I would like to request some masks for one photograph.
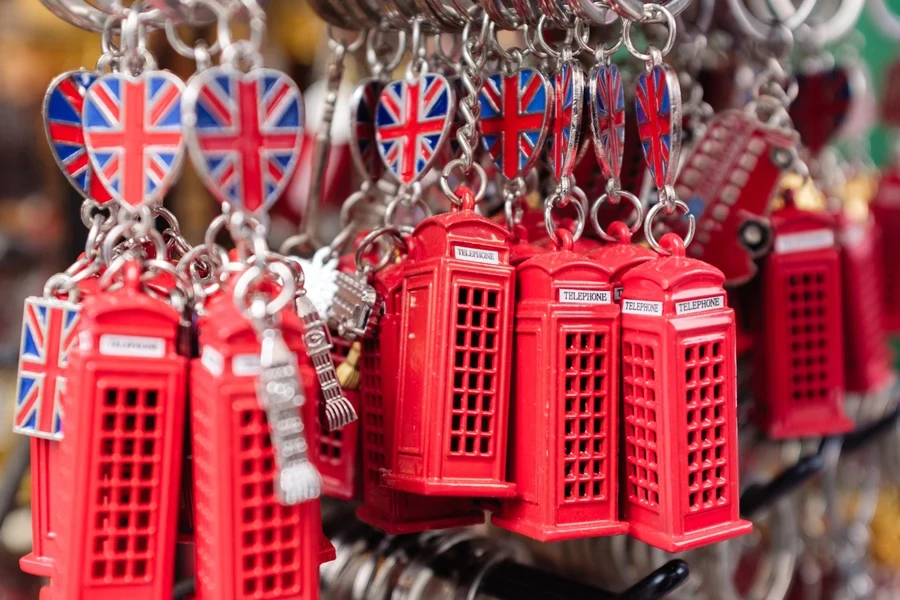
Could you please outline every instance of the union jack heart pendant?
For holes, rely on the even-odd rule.
[[[384,166],[377,150],[375,138],[375,116],[380,95],[385,85],[383,81],[373,78],[362,80],[355,90],[351,103],[351,155],[356,166],[361,175],[371,181],[376,181],[380,179],[384,171]]]
[[[403,185],[409,185],[422,178],[435,160],[448,139],[456,105],[454,92],[446,78],[438,74],[423,74],[410,81],[402,80],[389,82],[380,95],[376,116],[375,130],[379,153],[389,172]]]
[[[621,176],[625,136],[625,120],[624,91],[621,73],[615,64],[594,66],[589,75],[590,109],[590,118],[594,149],[597,160],[601,167],[604,178],[619,181]]]
[[[545,76],[535,69],[523,68],[510,75],[494,74],[486,78],[479,97],[481,112],[480,124],[482,145],[489,154],[497,168],[508,179],[522,177],[530,171],[544,145],[553,108],[553,93]]]
[[[109,202],[112,198],[110,194],[98,180],[90,163],[86,149],[82,121],[85,94],[93,82],[99,77],[98,73],[81,69],[60,74],[50,84],[44,98],[43,113],[45,130],[53,158],[65,176],[84,199],[92,199],[101,204]]]
[[[635,105],[640,138],[645,159],[653,181],[658,190],[673,183],[676,173],[680,151],[682,134],[682,110],[680,85],[676,74],[668,65],[663,64],[654,66],[638,77]]]
[[[13,430],[17,433],[34,437],[56,440],[62,439],[62,396],[65,391],[66,373],[68,354],[75,341],[81,306],[68,301],[41,297],[28,297],[25,302],[22,337],[20,351]]]
[[[303,106],[299,89],[287,75],[274,69],[258,68],[245,73],[226,65],[203,71],[191,79],[185,93],[184,116],[188,147],[192,161],[204,183],[219,201],[251,214],[268,210],[280,196],[298,165],[303,129]]]
[[[568,61],[563,63],[553,77],[553,122],[549,145],[549,164],[554,176],[557,181],[570,177],[577,163],[584,97],[584,74],[580,65],[574,61]]]
[[[831,142],[846,120],[851,108],[853,97],[850,73],[844,65],[836,65],[829,68],[817,71],[796,73],[797,96],[790,106],[789,113],[802,142],[815,156]]]
[[[100,76],[87,91],[83,115],[83,123],[86,148],[97,177],[114,199],[123,207],[130,210],[158,203],[178,176],[184,151],[181,100],[184,84],[178,77],[166,71],[149,71],[135,77],[122,73],[112,73]]]

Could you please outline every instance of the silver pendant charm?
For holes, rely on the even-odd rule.
[[[312,302],[305,295],[297,298],[298,313],[305,327],[304,341],[307,347],[307,352],[315,369],[325,403],[324,410],[325,426],[328,431],[339,429],[357,419],[357,414],[349,400],[345,397],[338,381],[333,361],[330,353],[332,346],[328,330]]]
[[[366,336],[372,333],[380,317],[382,310],[383,300],[367,282],[365,276],[359,273],[350,274],[339,272],[336,278],[336,284],[337,290],[327,316],[329,326],[343,338],[352,341]]]
[[[260,361],[261,371],[257,392],[261,408],[265,411],[270,429],[278,476],[275,491],[280,502],[285,505],[292,505],[316,498],[320,495],[321,481],[318,472],[309,460],[307,439],[304,434],[304,426],[298,410],[306,402],[296,359],[287,346],[279,330],[270,328],[262,332]]]

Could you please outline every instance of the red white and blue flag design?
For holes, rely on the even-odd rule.
[[[509,179],[523,176],[531,169],[544,143],[553,106],[551,89],[543,74],[527,67],[511,75],[493,74],[486,79],[480,94],[482,144],[489,153],[498,169]]]
[[[660,189],[672,183],[674,171],[670,173],[670,164],[677,164],[681,141],[680,89],[677,79],[667,65],[659,65],[639,75],[635,103],[639,134],[646,162],[656,187]]]
[[[378,153],[375,137],[375,116],[379,99],[384,83],[377,79],[369,79],[360,83],[354,93],[351,117],[351,152],[355,163],[361,174],[370,180],[377,181],[384,172],[384,166]]]
[[[126,208],[134,208],[159,202],[177,176],[183,154],[183,137],[181,111],[182,82],[172,74],[164,71],[150,71],[138,77],[115,73],[102,76],[88,89],[82,118],[87,152],[98,177],[113,198]]]
[[[103,205],[113,198],[96,177],[86,150],[82,122],[82,113],[86,91],[98,77],[97,73],[84,70],[62,73],[51,82],[44,99],[44,114],[45,130],[53,156],[65,176],[83,197],[92,199]]]
[[[619,181],[621,174],[625,136],[625,123],[624,92],[621,74],[616,65],[604,65],[595,68],[590,79],[591,105],[591,122],[595,152],[605,178]]]
[[[58,440],[62,438],[62,420],[61,397],[65,390],[65,369],[69,352],[75,340],[76,327],[79,319],[80,306],[69,302],[39,297],[31,297],[26,300],[19,363],[14,420],[14,432],[30,436]]]
[[[564,62],[554,76],[553,85],[554,103],[552,133],[550,137],[549,163],[555,179],[559,181],[572,175],[579,150],[579,142],[584,95],[584,75],[579,64],[572,62]]]
[[[280,196],[297,166],[302,139],[303,117],[301,95],[295,83],[285,74],[273,69],[255,69],[246,74],[226,66],[206,70],[192,79],[185,95],[185,120],[187,127],[189,148],[193,162],[205,184],[220,202],[250,213],[267,210]]]
[[[814,156],[830,143],[846,121],[850,111],[853,98],[852,94],[851,75],[845,65],[835,65],[829,69],[808,73],[800,72],[795,75],[797,86],[797,95],[790,107],[789,113],[802,142]]]
[[[376,136],[379,152],[387,168],[401,184],[409,185],[421,178],[433,162],[447,140],[450,126],[456,105],[453,91],[445,77],[437,74],[427,74],[417,77],[413,82],[395,81],[387,84],[380,97],[376,114]]]

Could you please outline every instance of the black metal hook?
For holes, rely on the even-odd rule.
[[[624,592],[618,593],[612,592],[570,580],[549,572],[512,561],[503,561],[490,570],[477,590],[500,600],[529,600],[537,598],[544,600],[655,600],[664,597],[684,583],[690,575],[690,568],[684,560],[674,559],[657,569]],[[182,600],[195,592],[195,579],[191,578],[175,583],[173,596],[174,600]]]
[[[745,489],[741,496],[740,509],[742,517],[749,518],[765,507],[770,505],[799,487],[823,470],[825,466],[824,449],[831,439],[842,438],[842,453],[851,453],[868,445],[894,428],[900,419],[900,407],[876,421],[841,436],[834,436],[823,440],[816,453],[803,458],[793,465],[785,469],[766,484],[754,484]]]
[[[650,600],[662,598],[685,582],[690,574],[689,566],[684,560],[676,559],[667,563],[624,592],[616,593],[567,579],[546,571],[511,561],[501,562],[486,575],[478,591],[487,594],[500,600],[526,600],[539,597],[543,600]]]

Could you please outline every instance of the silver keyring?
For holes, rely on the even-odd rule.
[[[596,233],[603,239],[609,242],[614,242],[618,240],[607,234],[599,222],[599,208],[604,202],[611,201],[609,194],[605,193],[592,205],[590,212],[591,223]],[[636,233],[640,228],[643,222],[643,206],[639,198],[627,190],[619,189],[618,195],[625,198],[630,201],[636,210],[634,223],[629,228],[632,234]]]
[[[673,48],[675,43],[677,31],[677,25],[673,13],[663,6],[658,4],[649,4],[644,7],[646,18],[639,22],[642,24],[657,23],[665,23],[668,31],[666,42],[660,52],[662,56],[666,56]],[[653,55],[649,53],[643,53],[637,50],[631,37],[632,26],[636,23],[630,20],[625,19],[623,25],[623,39],[625,45],[633,56],[638,59],[645,62],[649,62],[653,60]]]
[[[176,29],[177,25],[176,21],[170,19],[165,21],[165,31],[167,40],[175,51],[180,55],[196,62],[203,57],[198,54],[196,46],[190,46],[182,40]],[[197,5],[208,8],[218,19],[224,12],[220,4],[217,3],[212,0],[192,0]],[[221,41],[217,38],[213,44],[206,47],[205,52],[206,56],[215,56],[221,49]]]
[[[624,36],[620,33],[615,45],[607,47],[605,42],[601,42],[597,47],[592,47],[588,44],[590,37],[590,31],[585,20],[577,19],[575,26],[575,41],[583,51],[587,52],[593,55],[597,61],[610,58],[621,49],[624,43]],[[614,23],[615,19],[609,23],[610,24]],[[624,29],[624,19],[622,26]]]
[[[454,159],[446,164],[441,173],[440,180],[440,185],[442,190],[446,195],[450,201],[457,205],[461,205],[462,201],[450,186],[450,176],[455,169],[463,168],[464,173],[465,162],[461,159]],[[476,203],[482,200],[486,194],[487,190],[487,177],[484,168],[477,162],[472,164],[472,171],[477,174],[479,185],[475,191],[474,199]]]
[[[576,227],[574,232],[572,232],[573,241],[577,241],[583,233],[585,225],[585,211],[584,206],[587,202],[586,196],[582,189],[574,185],[571,191],[571,196],[562,201],[562,196],[555,192],[548,197],[545,203],[544,214],[545,227],[551,240],[555,243],[558,242],[557,229],[554,223],[552,213],[553,208],[561,208],[569,204],[573,204],[576,210]]]
[[[354,262],[357,272],[366,274],[380,271],[390,264],[392,252],[386,252],[379,262],[373,265],[364,255],[369,248],[381,237],[385,235],[390,235],[392,240],[397,243],[396,249],[407,250],[407,245],[403,236],[412,232],[409,229],[394,225],[388,225],[376,229],[367,234],[360,242],[354,254]]]
[[[574,15],[592,25],[604,26],[613,23],[619,15],[610,9],[606,4],[592,0],[567,0],[568,4]]]
[[[251,285],[262,282],[270,275],[276,275],[280,280],[281,289],[275,297],[267,301],[265,307],[266,316],[275,316],[292,302],[296,291],[294,275],[290,267],[280,261],[267,261],[265,269],[255,265],[248,267],[238,278],[234,286],[234,298],[235,304],[239,311],[246,316],[252,317],[249,294]]]
[[[660,254],[670,254],[670,252],[660,246],[654,235],[652,230],[653,220],[659,211],[664,207],[663,203],[658,203],[649,210],[646,216],[644,223],[644,234],[651,248]],[[696,225],[694,215],[690,214],[690,210],[686,203],[681,200],[675,200],[675,207],[684,213],[689,215],[689,224],[687,236],[684,240],[684,246],[687,247],[692,241],[694,237]]]
[[[732,15],[742,31],[748,35],[760,40],[768,39],[773,28],[772,24],[766,23],[758,19],[747,9],[742,0],[728,0]],[[803,2],[788,19],[783,19],[782,24],[789,30],[793,32],[808,19],[818,0],[803,0]]]
[[[867,5],[873,22],[884,35],[895,41],[900,40],[900,16],[891,11],[884,0],[869,0]]]
[[[866,0],[842,0],[833,15],[823,22],[815,25],[813,29],[819,43],[829,45],[843,38],[854,29],[866,4]],[[867,0],[873,4],[878,0]],[[876,21],[876,25],[882,25]]]

